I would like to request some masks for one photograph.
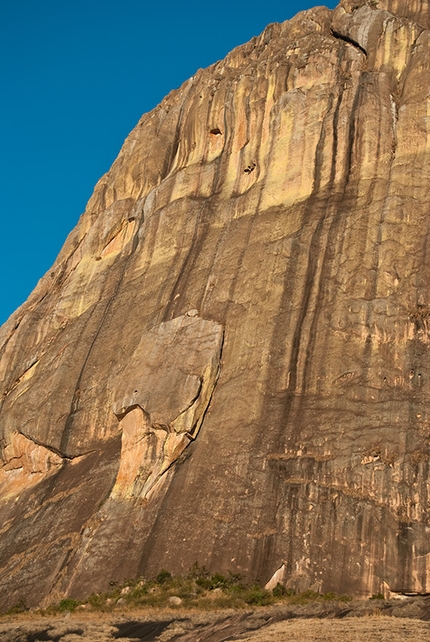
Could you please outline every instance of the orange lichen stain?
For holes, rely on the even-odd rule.
[[[104,258],[111,255],[118,254],[125,247],[132,237],[134,232],[135,226],[135,221],[133,220],[127,222],[105,247],[101,253],[100,257]]]
[[[62,457],[44,446],[36,443],[20,433],[16,432],[12,434],[10,443],[4,448],[3,465],[0,469],[0,493],[3,498],[9,498],[18,496],[24,490],[38,483],[44,478],[53,474],[63,463]]]
[[[120,465],[115,484],[111,494],[112,497],[132,497],[137,496],[144,498],[158,482],[163,474],[179,456],[189,443],[190,439],[187,433],[167,432],[165,428],[153,426],[148,423],[148,419],[140,407],[135,407],[121,419],[120,424],[122,431],[122,444]]]

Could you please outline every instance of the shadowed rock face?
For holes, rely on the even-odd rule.
[[[162,568],[183,573],[196,561],[213,569],[241,572],[264,583],[279,580],[290,586],[365,595],[387,590],[430,592],[429,488],[430,304],[429,202],[430,166],[430,60],[428,3],[396,0],[345,2],[332,12],[323,7],[304,12],[288,22],[275,24],[207,70],[201,70],[137,124],[109,172],[100,180],[86,210],[52,268],[25,303],[0,330],[2,379],[1,444],[0,600],[4,609],[24,598],[30,605],[67,596],[80,597],[127,577],[154,574]]]

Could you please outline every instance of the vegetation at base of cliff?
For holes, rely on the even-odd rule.
[[[174,576],[163,568],[157,576],[149,580],[141,578],[126,581],[120,585],[115,582],[111,582],[112,589],[104,593],[93,593],[84,602],[68,598],[46,608],[37,610],[42,615],[54,615],[58,613],[81,611],[96,611],[109,612],[119,608],[123,609],[150,608],[192,608],[207,610],[213,610],[227,608],[245,608],[249,606],[265,606],[281,602],[293,604],[307,604],[317,601],[337,601],[346,602],[352,599],[348,596],[340,596],[334,593],[321,594],[310,590],[300,593],[285,587],[278,583],[273,590],[267,590],[255,583],[248,584],[241,575],[232,573],[226,575],[211,572],[195,563],[186,576]],[[19,612],[26,610],[21,603]],[[11,608],[9,614],[17,611]]]

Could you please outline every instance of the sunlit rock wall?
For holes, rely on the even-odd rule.
[[[162,568],[183,573],[196,561],[214,570],[240,572],[265,584],[273,577],[290,587],[365,595],[393,591],[430,592],[429,486],[430,304],[429,190],[430,178],[430,60],[428,3],[392,1],[345,2],[333,12],[320,6],[282,24],[269,25],[264,33],[206,70],[201,70],[142,119],[127,139],[111,170],[99,181],[85,211],[55,263],[26,302],[0,330],[2,376],[0,578],[2,609],[24,598],[30,606],[68,596],[81,597],[128,577],[154,574]]]

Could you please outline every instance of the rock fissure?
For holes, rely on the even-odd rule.
[[[337,39],[341,40],[353,46],[367,57],[368,53],[364,47],[363,47],[357,42],[350,37],[346,35],[340,33],[334,29],[332,29],[331,32],[333,37]]]
[[[86,368],[97,340],[100,335],[103,326],[108,316],[111,307],[120,288],[126,272],[128,260],[137,247],[137,239],[132,241],[132,248],[131,253],[125,260],[111,296],[108,300],[103,310],[102,315],[90,344],[77,379],[73,395],[71,402],[70,411],[65,423],[61,441],[60,450],[65,453],[68,447],[69,437],[72,428],[74,416],[78,409],[79,405],[81,383]]]

